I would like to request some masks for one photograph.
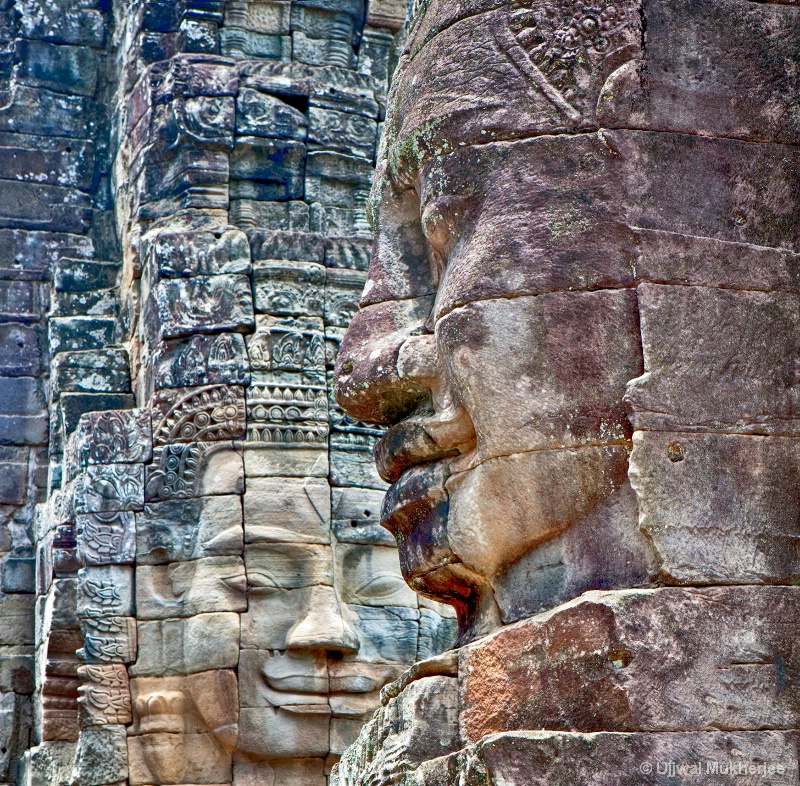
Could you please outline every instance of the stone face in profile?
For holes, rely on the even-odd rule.
[[[800,15],[788,4],[630,0],[581,4],[557,0],[434,2],[420,6],[395,78],[371,201],[376,240],[360,310],[344,337],[336,368],[338,402],[351,418],[390,426],[376,448],[378,470],[390,486],[381,521],[398,538],[404,575],[414,589],[457,607],[463,641],[596,589],[646,588],[662,582],[782,583],[797,573],[787,538],[797,537],[795,485],[787,486],[796,434],[797,269],[800,127],[786,97],[798,89],[798,75],[777,66],[800,55]]]

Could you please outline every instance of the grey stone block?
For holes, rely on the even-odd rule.
[[[2,565],[2,591],[8,593],[35,593],[35,558],[24,558],[8,557]]]

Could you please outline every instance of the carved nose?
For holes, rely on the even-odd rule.
[[[317,585],[307,590],[300,617],[287,635],[286,645],[288,650],[322,650],[346,653],[356,653],[359,648],[358,638],[347,619],[346,609],[342,608],[343,604],[337,598],[333,587]]]
[[[395,423],[415,410],[420,403],[430,396],[430,390],[421,380],[412,375],[402,376],[398,368],[400,350],[409,337],[427,332],[425,326],[433,306],[433,295],[410,299],[384,302],[364,307],[354,318],[342,342],[335,370],[335,388],[337,401],[347,414],[360,421],[388,425]]]

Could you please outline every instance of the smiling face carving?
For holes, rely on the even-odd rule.
[[[597,584],[598,572],[610,586],[635,586],[648,578],[649,548],[638,533],[635,499],[626,476],[631,430],[622,400],[627,382],[643,372],[633,268],[632,235],[621,212],[616,185],[624,180],[624,165],[604,134],[592,132],[597,98],[607,77],[636,54],[640,31],[631,2],[587,4],[563,1],[514,3],[480,14],[448,19],[448,4],[431,2],[414,27],[391,94],[383,149],[370,204],[375,236],[370,272],[360,309],[343,342],[337,366],[337,401],[353,417],[390,426],[376,449],[377,469],[391,485],[383,507],[382,522],[397,538],[405,578],[415,590],[453,605],[458,612],[462,642],[497,626],[551,606]]]

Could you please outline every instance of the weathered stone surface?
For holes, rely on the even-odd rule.
[[[250,544],[245,554],[245,563],[248,584],[258,589],[268,589],[275,588],[292,590],[320,585],[333,586],[333,556],[331,547],[324,545],[293,543],[261,543]]]
[[[133,616],[134,600],[134,581],[133,568],[129,566],[112,565],[110,566],[95,566],[84,568],[78,571],[77,590],[77,615],[82,618],[125,617]]]
[[[797,354],[798,330],[796,323],[798,297],[788,293],[740,291],[702,287],[642,285],[639,289],[640,314],[646,373],[629,384],[626,399],[633,411],[633,423],[636,428],[663,431],[716,431],[763,434],[795,434],[798,404],[795,400],[794,375],[791,359]],[[697,314],[703,314],[702,323],[697,322]]]
[[[75,786],[100,786],[125,780],[128,776],[128,760],[125,728],[121,725],[94,726],[83,730],[78,742],[71,780]]]
[[[244,436],[245,430],[245,415],[244,390],[238,386],[217,385],[195,388],[168,388],[156,392],[151,403],[153,418],[153,441],[155,445],[171,445],[181,442],[209,442],[229,440]]]
[[[793,582],[798,570],[795,547],[798,497],[795,481],[798,444],[797,438],[727,434],[692,434],[684,432],[636,432],[629,476],[639,496],[639,518],[642,529],[653,542],[662,579],[672,583],[726,584],[733,583],[753,584]]]
[[[254,275],[255,308],[260,313],[265,313],[275,316],[322,316],[325,279],[325,269],[321,265],[309,262],[270,260],[261,260],[256,263]]]
[[[239,659],[239,637],[240,623],[238,614],[231,612],[218,612],[192,616],[184,619],[168,619],[156,621],[139,621],[137,626],[140,644],[138,661],[130,669],[131,676],[166,676],[176,674],[188,674],[217,669],[235,668]]]
[[[81,621],[81,629],[83,633],[83,648],[77,652],[81,659],[89,663],[132,663],[136,658],[137,649],[136,622],[133,617],[107,617],[84,617]]]
[[[136,570],[136,601],[138,618],[144,620],[191,616],[210,612],[231,611],[243,611],[247,608],[245,570],[240,557],[206,557],[201,559],[162,566],[139,565]]]
[[[298,200],[303,198],[306,148],[303,143],[279,139],[239,136],[230,160],[231,197],[264,200]]]
[[[253,327],[253,310],[249,279],[242,276],[218,275],[214,276],[196,276],[185,280],[161,279],[152,291],[152,304],[146,319],[152,335],[159,339],[179,338],[197,332],[212,332],[243,331]]]
[[[237,134],[244,136],[263,136],[305,142],[307,121],[303,114],[277,97],[248,88],[244,88],[239,91],[236,106],[237,110],[236,123]]]
[[[129,779],[132,786],[143,786],[157,782],[163,784],[177,784],[189,781],[193,784],[225,784],[231,782],[231,755],[212,734],[170,734],[154,733],[127,738],[130,773]]]
[[[179,443],[154,449],[154,463],[147,466],[145,497],[148,502],[166,501],[172,499],[186,499],[211,495],[241,494],[244,487],[244,476],[242,455],[236,448],[235,443],[221,441],[212,443]]]
[[[228,556],[239,555],[243,550],[242,501],[237,495],[224,495],[162,502],[145,505],[144,511],[136,515],[136,560],[138,564],[157,564],[196,559],[209,556]]]
[[[795,588],[714,588],[590,593],[541,617],[534,617],[463,650],[461,657],[462,735],[471,743],[495,732],[536,728],[570,731],[631,731],[708,730],[722,727],[732,730],[784,729],[796,726],[793,686],[777,689],[783,667],[793,659],[788,647],[793,634],[793,608],[797,602]],[[666,658],[653,658],[653,652],[682,654]],[[521,682],[512,675],[522,668],[527,676]],[[753,622],[742,626],[742,618]]]
[[[136,463],[149,461],[152,453],[152,431],[150,410],[145,409],[137,410],[114,410],[102,412],[93,412],[82,415],[79,425],[67,446],[68,460],[73,462],[77,467],[85,468],[90,464]]]
[[[394,537],[380,525],[380,512],[385,494],[378,490],[350,487],[332,489],[332,528],[338,541],[344,543],[358,543],[393,546],[395,542]]]
[[[425,763],[415,773],[415,783],[426,786],[436,786],[456,780],[470,786],[485,782],[524,783],[532,785],[582,783],[593,786],[610,782],[646,786],[684,786],[713,782],[725,786],[733,786],[744,778],[767,779],[778,786],[795,782],[797,775],[795,755],[796,737],[794,732],[702,732],[629,734],[609,733],[588,734],[529,731],[496,735],[449,756]],[[338,785],[350,784],[349,773],[341,764]],[[354,769],[353,775],[360,775],[359,769]]]
[[[248,544],[264,542],[330,543],[330,489],[326,480],[321,478],[265,478],[249,478],[243,500],[245,538]]]
[[[349,604],[380,607],[395,606],[406,606],[417,609],[417,595],[408,588],[402,579],[397,550],[389,547],[357,544],[337,544],[335,548],[336,558],[337,584],[341,589],[342,599]]]
[[[52,388],[54,394],[69,392],[124,393],[130,391],[130,379],[128,357],[124,350],[104,349],[89,351],[65,352],[60,354],[54,359],[52,369]]]
[[[136,530],[134,513],[130,511],[119,511],[108,513],[97,513],[77,514],[76,519],[77,546],[79,557],[83,564],[89,565],[124,564],[133,562],[136,554]]]
[[[111,513],[122,511],[141,510],[144,503],[144,473],[142,464],[108,463],[110,464],[89,464],[84,472],[79,475],[74,482],[75,510],[79,513]]]
[[[301,444],[285,444],[279,445],[255,442],[248,442],[244,447],[243,453],[245,470],[248,478],[263,477],[327,477],[329,464],[328,451],[322,446],[307,447]]]
[[[109,664],[107,665],[86,665],[78,667],[78,673],[82,679],[82,683],[78,690],[80,694],[78,701],[81,713],[81,725],[84,729],[91,726],[126,725],[132,723],[132,713],[128,674],[124,664]]]
[[[218,336],[195,335],[190,338],[160,343],[153,359],[153,384],[155,389],[208,385],[212,384],[245,385],[249,383],[249,366],[243,337],[235,333],[224,333]]]
[[[309,757],[324,757],[329,751],[330,708],[325,704],[307,705],[300,711],[278,707],[256,708],[242,708],[240,715],[240,736],[239,745],[242,750],[251,756],[268,759],[273,758],[279,759]]]

